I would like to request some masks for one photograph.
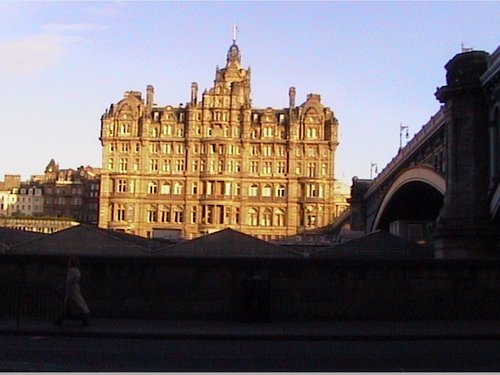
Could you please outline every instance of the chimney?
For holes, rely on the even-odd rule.
[[[191,85],[191,104],[196,105],[197,103],[198,90],[198,86],[196,82],[192,82]]]
[[[147,112],[150,113],[151,113],[152,108],[154,100],[154,88],[152,85],[148,85],[147,87],[146,102]]]
[[[289,92],[289,106],[290,110],[294,108],[295,106],[295,98],[296,92],[295,87],[290,87]]]

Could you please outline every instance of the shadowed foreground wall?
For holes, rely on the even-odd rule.
[[[233,259],[216,260],[211,259],[127,258],[82,258],[82,293],[87,300],[94,316],[114,318],[248,319],[252,320],[313,319],[500,319],[500,260],[403,260]],[[54,257],[9,257],[4,255],[0,260],[0,315],[10,317],[16,316],[52,318],[60,311],[61,298],[53,290],[64,278],[66,259]]]

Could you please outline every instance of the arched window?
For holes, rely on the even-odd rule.
[[[148,193],[151,194],[156,194],[157,192],[157,183],[155,182],[150,182],[148,186]]]
[[[285,211],[281,209],[276,209],[278,210],[275,210],[274,220],[274,224],[275,226],[282,227],[286,226],[286,216]]]
[[[172,192],[176,195],[180,195],[183,194],[183,183],[181,182],[175,182],[174,185],[174,192]]]
[[[262,192],[262,197],[271,197],[272,195],[272,186],[268,184],[267,184],[263,187]]]
[[[157,220],[157,211],[156,206],[152,205],[149,205],[147,209],[146,216],[147,214],[146,221],[149,222],[156,222]]]
[[[254,208],[250,208],[248,211],[248,215],[247,220],[248,224],[252,226],[257,226],[258,224],[258,211]]]
[[[184,221],[183,214],[184,210],[179,206],[175,206],[173,210],[173,222],[176,223],[181,223]]]
[[[272,224],[272,213],[271,209],[267,208],[263,210],[262,215],[261,225],[264,226],[271,226]]]
[[[170,208],[169,206],[163,205],[161,207],[160,205],[159,216],[159,221],[163,223],[168,223],[171,221]]]
[[[279,197],[285,197],[286,195],[286,187],[283,185],[278,185],[276,189],[276,196]]]
[[[125,207],[123,204],[120,204],[116,205],[116,221],[125,221],[126,217],[126,214]]]
[[[254,184],[252,184],[249,189],[249,196],[253,197],[257,197],[258,195],[258,185]]]
[[[163,183],[161,187],[161,194],[171,194],[171,184],[168,182],[164,183]]]

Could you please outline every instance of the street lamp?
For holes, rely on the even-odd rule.
[[[373,172],[376,173],[378,173],[378,167],[377,163],[370,162],[370,180],[373,179]]]
[[[400,143],[399,150],[403,149],[402,148],[402,144],[403,130],[406,130],[405,135],[406,139],[410,138],[409,137],[409,135],[408,131],[409,127],[407,126],[403,126],[400,122]]]

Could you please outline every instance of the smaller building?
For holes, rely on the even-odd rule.
[[[76,224],[71,223],[82,223],[97,225],[98,221],[101,169],[88,166],[75,169],[61,169],[57,163],[52,159],[46,167],[43,175],[33,175],[29,181],[23,182],[20,175],[5,175],[4,181],[0,181],[0,217],[4,226],[45,233],[51,233]],[[21,219],[25,220],[21,223],[17,222]],[[47,224],[47,220],[51,221],[51,224]],[[55,222],[61,221],[61,225]]]
[[[82,166],[76,169],[61,169],[57,163],[52,159],[46,167],[44,175],[35,177],[37,182],[43,189],[44,201],[44,215],[56,217],[70,218],[79,222],[97,225],[99,207],[100,175],[101,168],[85,167]]]

